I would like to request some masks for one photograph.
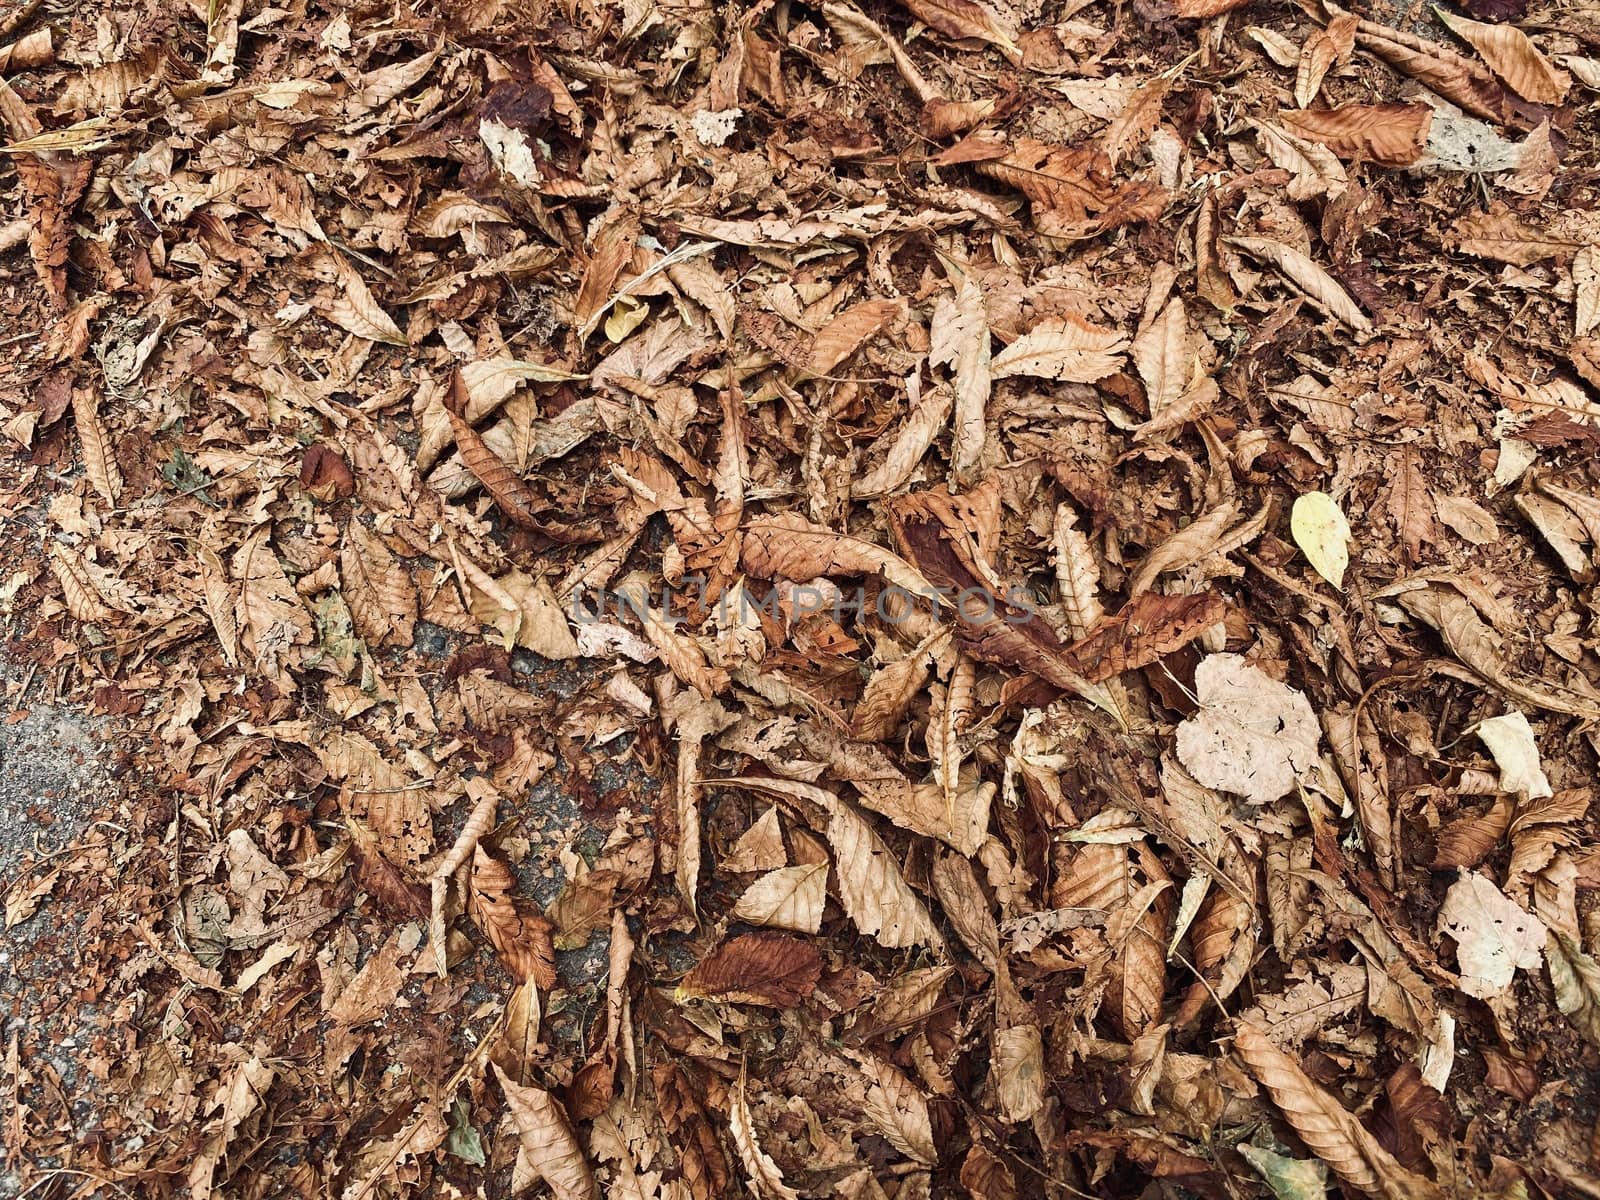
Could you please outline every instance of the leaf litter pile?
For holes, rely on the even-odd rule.
[[[5,895],[14,966],[29,971],[31,923],[71,914],[45,1004],[80,1036],[28,1019],[7,1025],[4,1140],[10,1177],[37,1196],[582,1197],[1519,1197],[1600,1195],[1600,857],[1591,805],[1600,717],[1600,142],[1600,7],[1485,0],[1409,14],[1257,0],[578,3],[61,5],[0,3],[3,505],[10,720],[42,698],[108,714],[123,738],[103,818],[63,854],[28,853]]]

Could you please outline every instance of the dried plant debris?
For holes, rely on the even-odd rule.
[[[3,1192],[28,1195],[655,1198],[1532,1197],[1600,1194],[1600,830],[1592,803],[1600,718],[1600,23],[1592,4],[1245,4],[1238,0],[846,0],[738,5],[481,1],[391,6],[0,2],[0,498],[3,731],[70,711],[107,732],[103,790],[0,797],[8,844]]]

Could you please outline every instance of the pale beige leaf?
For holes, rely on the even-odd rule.
[[[785,1183],[782,1172],[775,1162],[760,1147],[749,1108],[746,1091],[747,1081],[745,1068],[742,1063],[740,1073],[730,1098],[729,1113],[729,1129],[752,1189],[760,1200],[799,1200],[799,1193]]]
[[[729,855],[720,862],[721,869],[728,872],[770,871],[783,867],[787,862],[777,807],[770,807],[740,836]]]
[[[1498,78],[1525,100],[1538,104],[1559,105],[1565,100],[1572,78],[1552,64],[1522,31],[1509,23],[1493,24],[1476,21],[1435,7],[1440,21],[1475,49]]]
[[[320,258],[320,263],[331,269],[335,282],[328,292],[318,296],[312,305],[319,313],[334,324],[357,336],[371,341],[400,346],[407,345],[404,334],[378,303],[360,274],[339,254],[327,250]]]
[[[1403,1167],[1340,1102],[1310,1079],[1295,1060],[1275,1047],[1260,1028],[1243,1021],[1235,1023],[1234,1046],[1236,1053],[1262,1085],[1303,1142],[1349,1187],[1361,1193],[1397,1200],[1443,1200],[1443,1194],[1435,1184]]]
[[[1473,730],[1488,748],[1500,770],[1500,785],[1503,790],[1513,793],[1524,793],[1530,800],[1552,796],[1553,790],[1541,766],[1539,749],[1526,716],[1515,708],[1504,715],[1480,722]]]
[[[1021,375],[1081,383],[1093,383],[1115,373],[1120,367],[1127,340],[1119,331],[1099,327],[1078,316],[1068,315],[1044,319],[991,360],[993,378],[1004,378]]]
[[[1488,877],[1474,871],[1464,872],[1450,887],[1439,913],[1438,930],[1456,940],[1462,991],[1481,999],[1502,995],[1509,989],[1517,968],[1535,970],[1541,965],[1546,937],[1546,927],[1507,897]]]
[[[1587,245],[1575,254],[1571,268],[1574,290],[1575,316],[1575,335],[1582,338],[1600,325],[1600,246]]]
[[[1496,541],[1501,533],[1493,514],[1471,500],[1450,494],[1435,497],[1436,508],[1439,519],[1467,541],[1474,545],[1484,545]]]
[[[733,917],[751,924],[814,934],[819,930],[826,899],[827,863],[776,868],[758,879],[741,895],[733,910]]]
[[[1086,537],[1076,526],[1076,514],[1068,504],[1060,504],[1056,510],[1053,531],[1054,559],[1059,597],[1069,628],[1075,639],[1084,637],[1092,626],[1105,615],[1099,598],[1100,568]]]
[[[939,948],[943,942],[926,908],[907,883],[893,854],[864,819],[847,804],[833,800],[825,834],[835,853],[838,888],[845,910],[857,927],[887,948],[900,948],[918,944]]]
[[[1240,794],[1254,803],[1266,803],[1288,793],[1317,760],[1320,726],[1305,694],[1275,680],[1237,654],[1208,655],[1195,671],[1195,683],[1200,710],[1180,724],[1176,732],[1178,758],[1190,774],[1205,786]]]
[[[673,696],[666,707],[678,745],[675,790],[679,843],[675,876],[679,891],[691,913],[696,912],[698,881],[701,864],[701,832],[700,799],[703,791],[699,766],[702,745],[706,738],[726,728],[735,717],[715,700],[691,691],[682,691]]]
[[[599,1200],[600,1193],[586,1156],[571,1128],[565,1110],[549,1092],[536,1086],[517,1084],[496,1063],[494,1068],[518,1134],[523,1162],[548,1184],[555,1200]]]
[[[1280,32],[1259,26],[1248,26],[1244,32],[1260,46],[1277,66],[1285,68],[1296,68],[1300,55],[1299,48]]]
[[[1342,588],[1344,575],[1348,565],[1351,527],[1338,503],[1326,493],[1312,490],[1297,497],[1291,513],[1291,531],[1295,541],[1318,574],[1336,588]]]
[[[1592,91],[1600,92],[1600,58],[1565,55],[1562,59],[1563,64],[1582,85]]]
[[[975,854],[987,835],[991,806],[997,788],[990,782],[959,781],[949,793],[939,783],[916,783],[898,778],[894,780],[858,780],[854,782],[863,805],[885,816],[902,828],[940,840],[969,857]]]
[[[954,426],[951,460],[951,469],[961,472],[975,465],[983,449],[986,433],[985,417],[991,389],[991,362],[990,335],[982,293],[971,277],[962,272],[957,278],[954,293],[943,292],[936,303],[930,330],[929,364],[933,366],[950,365],[954,372]]]
[[[119,501],[123,482],[120,470],[103,424],[99,416],[95,390],[88,388],[72,388],[71,403],[80,444],[85,474],[97,493],[113,508]]]
[[[1319,265],[1296,249],[1269,239],[1250,237],[1229,237],[1227,243],[1274,267],[1288,280],[1304,293],[1312,303],[1359,334],[1370,334],[1373,329],[1372,322],[1359,308],[1340,284]]]

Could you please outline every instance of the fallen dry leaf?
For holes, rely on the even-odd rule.
[[[1255,803],[1265,803],[1289,792],[1317,759],[1320,732],[1314,713],[1303,693],[1276,681],[1238,655],[1209,655],[1195,670],[1195,685],[1200,711],[1177,727],[1177,757],[1194,778],[1207,786],[1236,793]]]

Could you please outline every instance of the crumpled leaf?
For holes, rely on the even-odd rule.
[[[1541,765],[1538,747],[1525,715],[1516,709],[1503,715],[1480,722],[1473,730],[1489,749],[1500,769],[1500,786],[1508,792],[1525,794],[1530,799],[1553,796],[1553,791]]]
[[[1177,758],[1194,778],[1209,787],[1234,792],[1255,803],[1265,803],[1288,793],[1317,760],[1321,729],[1306,695],[1271,678],[1238,654],[1214,654],[1201,661],[1194,675],[1200,710],[1177,727]]]

